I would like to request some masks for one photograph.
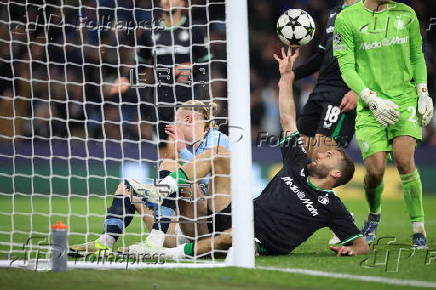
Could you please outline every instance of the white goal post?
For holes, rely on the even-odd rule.
[[[254,224],[251,179],[251,168],[252,164],[251,147],[250,104],[249,56],[248,25],[247,1],[227,1],[226,7],[227,27],[228,86],[229,106],[229,113],[230,133],[242,135],[240,140],[232,145],[231,171],[232,179],[233,250],[232,254],[233,256],[232,264],[235,266],[252,268],[255,264],[254,257]]]

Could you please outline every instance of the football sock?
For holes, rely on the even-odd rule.
[[[416,169],[414,172],[406,174],[400,174],[401,181],[401,185],[403,192],[406,205],[410,218],[412,222],[424,222],[424,214],[422,198],[422,186],[419,173]]]
[[[169,217],[174,216],[174,210],[172,209],[174,202],[167,200],[163,203],[169,207],[162,206],[160,214],[156,212],[156,216],[162,215],[166,216],[163,218],[159,218],[159,222],[155,222],[152,227],[152,230],[147,240],[152,240],[155,235],[160,235],[161,233],[165,234],[168,231],[171,219]],[[177,192],[179,184],[187,184],[188,177],[182,169],[178,169],[177,171],[171,173],[164,178],[162,180],[159,184],[169,186],[170,196]]]
[[[165,199],[159,209],[156,204],[152,203],[146,202],[146,206],[154,211],[155,222],[153,223],[151,232],[147,238],[147,240],[153,241],[155,239],[155,235],[159,235],[164,234],[168,231],[169,225],[171,221],[171,217],[175,215],[174,208],[175,210],[175,203],[173,199]],[[169,176],[171,173],[171,171],[165,170],[160,170],[159,173],[159,178],[162,180]],[[174,197],[173,194],[170,193],[169,196]]]
[[[420,233],[424,235],[426,238],[426,233],[425,229],[424,222],[412,222],[413,233],[415,234],[416,233]]]
[[[370,213],[380,213],[381,209],[381,198],[384,188],[384,184],[382,183],[377,186],[373,188],[369,187],[365,184],[364,187],[366,197],[369,205],[369,209]]]
[[[184,246],[184,254],[188,256],[194,256],[194,245],[196,245],[192,242],[193,243],[186,243]]]
[[[181,168],[176,171],[171,173],[170,176],[174,178],[177,182],[177,184],[182,185],[188,184],[188,180],[189,180],[185,172]]]
[[[135,207],[131,202],[129,196],[124,196],[116,195],[113,199],[112,204],[107,213],[104,225],[104,234],[107,234],[113,237],[116,242],[118,238],[123,232],[124,228],[128,227],[132,220],[135,212]]]
[[[168,232],[169,225],[171,221],[171,217],[175,215],[175,213],[173,209],[167,207],[161,206],[159,212],[156,208],[155,213],[155,221],[153,224],[152,229],[156,230],[160,230],[164,233]],[[158,222],[156,221],[158,218]],[[164,217],[159,217],[162,216]]]
[[[159,218],[159,222],[154,222],[152,228],[152,229],[156,230],[160,230],[165,233],[168,231],[169,225],[171,221],[171,219],[167,218]]]
[[[178,246],[174,248],[167,248],[165,254],[165,258],[170,259],[182,259],[188,257],[193,257],[194,255],[194,243],[187,243]]]
[[[368,214],[368,219],[369,221],[380,222],[381,216],[381,214],[379,213],[377,214],[371,213]]]

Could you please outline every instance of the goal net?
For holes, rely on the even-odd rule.
[[[254,265],[253,250],[252,209],[249,175],[251,162],[249,111],[248,46],[246,4],[220,0],[87,1],[83,0],[36,0],[32,1],[8,1],[0,3],[0,196],[0,265],[13,265],[17,261],[26,262],[49,259],[51,251],[51,228],[58,220],[68,225],[68,245],[94,242],[105,230],[105,222],[118,186],[125,178],[132,178],[146,184],[157,184],[161,179],[159,170],[164,162],[179,166],[190,159],[179,152],[178,143],[187,144],[186,150],[195,157],[209,129],[198,132],[198,126],[187,126],[188,120],[176,125],[185,126],[185,133],[175,142],[166,126],[174,124],[177,110],[201,113],[205,124],[215,122],[219,131],[229,135],[230,167],[233,231],[233,255],[224,262],[228,251],[215,249],[177,264],[181,266],[232,265],[250,267]],[[154,224],[161,230],[169,217],[173,221],[168,232],[170,246],[218,235],[213,200],[220,194],[207,184],[217,176],[212,168],[207,177],[195,180],[194,184],[207,189],[187,201],[178,193],[172,196],[174,207],[137,203],[131,224],[125,225],[113,249],[146,241]],[[102,267],[97,256],[69,257],[69,266]],[[136,265],[140,267],[163,262],[152,259]],[[181,203],[190,204],[189,215],[180,209]],[[212,153],[210,163],[216,157]]]

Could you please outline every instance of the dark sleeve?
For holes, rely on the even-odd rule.
[[[207,41],[201,27],[194,26],[192,30],[192,35],[193,39],[192,43],[193,47],[192,49],[193,53],[193,57],[192,60],[194,63],[192,68],[193,72],[193,80],[195,84],[194,86],[195,92],[198,97],[203,96],[207,96],[208,94],[207,90],[208,86],[208,78],[209,74],[208,69],[209,67],[207,62],[211,60],[212,56],[209,52],[208,43],[204,43]]]
[[[193,53],[193,61],[196,63],[204,63],[210,60],[211,59],[211,55],[209,54],[208,45],[206,42],[205,36],[203,31],[201,27],[195,26],[192,28],[192,32],[193,42],[192,40],[193,49],[192,47]]]
[[[324,56],[327,39],[326,33],[324,33],[322,37],[322,39],[319,45],[316,53],[312,56],[309,59],[305,64],[301,65],[295,69],[295,80],[299,80],[300,79],[311,75],[319,70],[321,66]]]
[[[153,44],[151,38],[151,31],[144,31],[141,35],[137,41],[137,46],[138,48],[136,54],[137,52],[137,57],[138,61],[140,64],[149,63],[151,58],[152,58],[152,50]]]
[[[287,168],[291,168],[300,169],[305,168],[308,162],[309,162],[309,158],[307,157],[307,153],[304,148],[302,139],[301,139],[298,130],[282,139],[279,143],[281,149],[283,160],[283,166]]]
[[[352,215],[348,211],[342,203],[341,203],[334,212],[329,225],[330,229],[334,232],[341,242],[341,244],[345,244],[350,242],[354,240],[359,237],[363,236],[361,232],[357,227],[354,222]]]

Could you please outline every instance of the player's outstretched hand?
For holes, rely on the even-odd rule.
[[[353,256],[357,255],[351,247],[343,246],[338,247],[330,246],[329,248],[339,256]]]
[[[292,53],[292,49],[288,46],[287,52],[282,46],[281,51],[281,58],[279,55],[275,54],[274,53],[273,58],[277,61],[279,65],[279,69],[281,76],[285,76],[287,75],[294,79],[295,75],[294,76],[293,68],[295,61],[299,55],[299,49],[296,49],[294,53]]]
[[[351,111],[355,109],[357,105],[357,100],[358,96],[357,95],[354,91],[350,90],[350,91],[346,93],[343,97],[341,102],[340,107],[341,112],[346,112]]]
[[[418,86],[418,97],[419,95],[418,104],[418,112],[422,117],[422,124],[423,126],[427,126],[430,122],[433,116],[434,107],[433,106],[433,101],[431,97],[429,96],[428,91],[426,85],[424,86]]]

